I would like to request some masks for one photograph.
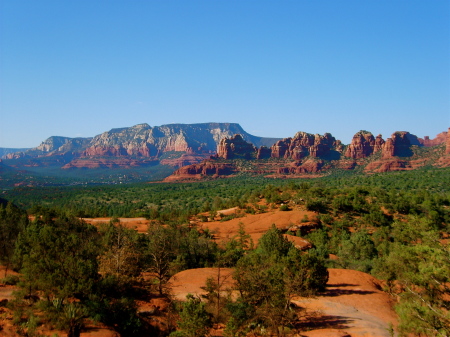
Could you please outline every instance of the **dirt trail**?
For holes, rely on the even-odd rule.
[[[308,314],[304,321],[302,336],[313,337],[390,337],[390,324],[397,325],[397,317],[392,308],[394,304],[390,296],[381,290],[380,282],[370,275],[353,270],[335,269],[329,269],[329,280],[327,286],[327,291],[314,298],[295,298],[293,302],[306,309]],[[174,296],[178,299],[184,299],[188,293],[199,295],[204,293],[203,287],[208,277],[217,277],[217,269],[213,268],[187,270],[175,275],[171,281]],[[232,287],[233,282],[230,276],[232,269],[224,268],[220,270],[222,277],[226,279],[224,289]]]

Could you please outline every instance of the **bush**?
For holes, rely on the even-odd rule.
[[[279,209],[281,211],[288,211],[290,210],[287,204],[282,204]]]
[[[6,285],[16,285],[18,284],[20,280],[19,276],[15,275],[9,275],[4,278],[0,280],[0,283],[2,283]]]

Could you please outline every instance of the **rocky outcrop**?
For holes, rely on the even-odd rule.
[[[430,139],[429,136],[425,136],[422,140],[421,138],[418,139],[421,145],[427,147],[436,146],[441,144],[445,144],[447,141],[447,136],[448,132],[440,132],[434,139]]]
[[[353,136],[353,138],[350,144],[346,149],[345,156],[355,159],[359,159],[368,157],[381,149],[384,142],[380,134],[375,139],[371,132],[361,130]]]
[[[394,157],[410,157],[413,153],[411,149],[411,145],[420,145],[418,138],[414,135],[412,135],[408,132],[404,131],[400,131],[392,134],[391,138],[388,138],[385,143],[382,147],[382,159],[388,159]]]
[[[319,159],[320,160],[314,159],[309,159],[303,162],[301,161],[293,163],[292,164],[292,165],[288,167],[282,167],[278,169],[278,173],[281,174],[294,174],[315,173],[320,172],[321,169],[324,165],[324,161]]]
[[[289,158],[295,160],[300,160],[308,156],[319,158],[325,157],[329,155],[331,151],[337,152],[337,149],[342,150],[341,142],[336,140],[330,133],[325,133],[323,136],[318,134],[314,135],[304,132],[299,132],[292,138],[287,138],[277,141],[271,148],[271,157],[276,158]]]
[[[380,134],[376,138],[369,131],[360,131],[355,134],[350,144],[345,146],[328,132],[323,135],[298,132],[292,137],[281,139],[255,137],[245,132],[237,123],[203,123],[201,124],[174,124],[152,127],[147,124],[140,124],[127,128],[112,129],[93,138],[51,137],[34,149],[8,154],[7,165],[16,169],[26,169],[30,167],[47,166],[69,168],[129,168],[148,165],[164,165],[179,169],[176,174],[190,176],[225,176],[240,172],[265,175],[323,174],[330,169],[338,169],[351,170],[362,166],[366,172],[379,172],[414,169],[423,165],[450,166],[450,145],[449,132],[444,132],[431,139],[427,137],[421,139],[405,131],[394,132],[385,142]],[[235,159],[252,159],[251,163],[235,160],[233,165],[224,161]],[[215,158],[203,163],[206,158]]]
[[[447,133],[446,144],[446,154],[450,154],[450,128],[449,128]]]
[[[72,158],[102,158],[103,163],[105,157],[111,158],[112,166],[116,158],[140,159],[145,164],[146,159],[164,159],[166,153],[178,152],[178,157],[184,154],[189,155],[208,157],[215,154],[219,143],[224,138],[230,138],[236,134],[240,134],[243,142],[248,142],[260,146],[269,146],[279,139],[258,137],[251,135],[244,131],[240,125],[235,123],[211,123],[189,124],[172,124],[152,127],[145,123],[130,127],[113,129],[91,138],[50,137],[37,147],[26,151],[11,153],[7,155],[7,159],[36,158],[70,153]],[[75,162],[71,165],[78,168],[79,162]],[[256,149],[254,155],[256,158]]]
[[[6,159],[33,158],[70,154],[74,157],[80,156],[80,153],[93,138],[73,138],[65,137],[53,136],[41,143],[38,147],[21,152],[10,153],[6,155]]]
[[[409,162],[404,160],[397,159],[393,159],[380,161],[376,161],[368,164],[365,169],[366,172],[374,172],[378,173],[394,171],[400,171],[409,170],[413,168]]]
[[[271,157],[271,149],[266,147],[267,146],[261,146],[257,151],[256,159],[260,160],[261,159],[267,159]]]
[[[257,149],[251,144],[245,141],[239,133],[230,138],[226,137],[221,140],[217,148],[217,156],[220,158],[226,159],[243,158],[248,159],[255,158],[257,153]]]
[[[163,181],[169,182],[183,180],[197,179],[201,179],[209,176],[215,178],[222,176],[228,176],[233,174],[237,172],[236,168],[233,164],[225,163],[218,163],[214,161],[208,161],[208,160],[201,163],[185,166],[178,169],[170,176]]]
[[[185,154],[184,154],[179,157],[175,156],[173,158],[169,156],[168,158],[165,158],[159,161],[160,164],[163,165],[171,166],[177,168],[181,168],[181,167],[200,163],[202,161],[210,158],[210,156],[201,155]]]

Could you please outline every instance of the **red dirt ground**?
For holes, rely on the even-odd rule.
[[[145,218],[119,218],[120,223],[127,228],[130,228],[135,229],[140,233],[145,233],[147,232],[150,221]],[[104,217],[106,218],[82,218],[85,222],[93,225],[98,227],[102,224],[107,224],[110,222],[111,218],[110,218]]]
[[[397,316],[392,308],[394,304],[390,296],[381,290],[381,282],[370,275],[353,270],[337,269],[329,269],[329,278],[327,291],[314,298],[295,298],[293,302],[306,309],[309,316],[305,318],[304,330],[300,336],[315,337],[342,337],[346,336],[355,337],[387,337],[391,336],[389,329],[391,322],[395,328],[397,324]],[[176,299],[185,299],[187,294],[200,295],[206,292],[201,287],[205,285],[207,278],[212,277],[217,278],[217,268],[212,268],[187,270],[177,274],[170,281],[173,287],[173,294]],[[231,277],[232,269],[222,268],[221,275],[226,279],[224,290],[231,288],[233,283]],[[215,335],[220,336],[219,331]]]
[[[225,242],[233,238],[238,232],[240,223],[244,224],[245,232],[249,234],[256,245],[261,236],[274,224],[280,229],[286,229],[294,225],[300,226],[309,223],[304,221],[306,216],[310,221],[316,220],[316,213],[302,210],[280,211],[277,209],[258,214],[246,214],[242,217],[237,218],[227,221],[196,222],[199,228],[208,229],[213,233],[218,242]],[[126,227],[135,229],[140,233],[145,233],[147,232],[150,221],[144,218],[119,218],[121,224]],[[86,222],[98,226],[109,223],[112,218],[82,218]],[[302,248],[309,244],[306,240],[294,237],[287,237],[297,245]],[[238,211],[237,207],[224,210],[218,211],[219,214],[229,215]]]
[[[294,225],[298,226],[307,223],[302,223],[306,216],[310,221],[316,219],[316,213],[302,210],[281,211],[277,210],[269,210],[268,212],[259,214],[248,214],[242,217],[227,221],[199,222],[199,228],[209,229],[215,236],[218,241],[227,241],[233,238],[238,232],[240,223],[244,224],[245,232],[250,235],[255,244],[256,244],[262,235],[274,224],[280,229],[286,229]],[[221,211],[230,214],[234,212],[235,208],[232,209]]]

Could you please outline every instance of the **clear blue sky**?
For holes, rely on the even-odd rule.
[[[407,130],[421,137],[428,135],[432,137],[450,127],[450,0],[401,1],[389,0],[314,0],[274,1],[254,0],[110,1],[104,0],[40,1],[2,0],[0,8],[0,147],[34,147],[50,136],[87,137],[99,134],[112,128],[130,126],[144,122],[154,126],[171,123],[236,122],[252,135],[272,137],[289,137],[300,131],[322,134],[328,132],[348,144],[353,134],[362,129],[388,137],[395,131]]]

